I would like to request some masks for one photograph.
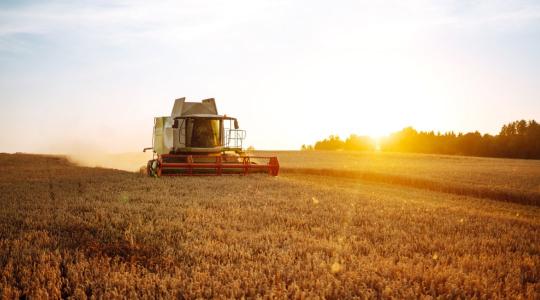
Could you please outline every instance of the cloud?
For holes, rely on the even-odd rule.
[[[440,24],[450,25],[462,28],[499,28],[499,29],[520,27],[528,25],[532,22],[536,22],[540,21],[540,4],[533,1],[487,1],[465,2],[455,2],[452,8],[446,7],[448,12],[445,17],[440,19]]]
[[[286,36],[294,31],[294,27],[303,26],[315,26],[317,30],[325,30],[341,23],[348,18],[350,28],[378,27],[384,30],[432,30],[441,27],[474,28],[487,26],[501,28],[526,24],[540,19],[540,5],[534,2],[480,1],[469,2],[457,1],[386,1],[382,2],[362,1],[342,1],[329,5],[324,2],[310,1],[303,2],[242,0],[238,1],[217,0],[207,1],[188,0],[183,2],[173,1],[150,2],[146,1],[112,1],[84,2],[62,1],[45,2],[39,1],[5,7],[0,10],[0,49],[8,47],[14,51],[21,50],[21,36],[28,35],[49,37],[54,36],[88,39],[95,43],[115,45],[156,42],[168,45],[174,45],[206,39],[213,39],[236,32],[250,32],[254,24],[259,24],[254,28],[261,28],[268,24],[291,30],[280,34]],[[279,18],[285,14],[284,20]]]
[[[152,38],[172,41],[181,40],[190,40],[202,35],[219,31],[225,31],[230,27],[240,23],[248,22],[265,15],[265,9],[269,6],[276,6],[268,1],[260,2],[243,0],[232,3],[224,0],[204,1],[189,0],[180,2],[174,1],[161,1],[157,4],[144,1],[136,2],[112,2],[106,5],[74,4],[70,2],[57,2],[49,3],[39,2],[28,5],[14,7],[0,11],[0,38],[20,34],[49,35],[70,32],[93,35],[109,41],[121,41],[132,38]]]

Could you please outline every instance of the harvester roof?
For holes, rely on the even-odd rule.
[[[205,114],[190,114],[188,115],[184,115],[175,117],[174,119],[185,118],[205,118],[218,119],[233,120],[237,118],[235,118],[224,115]]]
[[[204,114],[213,115],[218,115],[217,107],[213,98],[205,99],[200,102],[186,102],[184,98],[176,99],[171,113],[171,117],[174,118],[190,115],[206,115]]]

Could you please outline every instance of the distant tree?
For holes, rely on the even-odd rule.
[[[388,151],[428,153],[471,155],[476,156],[508,157],[521,158],[540,158],[540,125],[534,120],[529,121],[521,120],[503,125],[498,135],[494,136],[487,134],[482,135],[478,132],[462,133],[457,134],[450,132],[443,134],[431,132],[418,132],[411,127],[404,128],[403,130],[392,134],[381,142],[381,151]]]
[[[420,152],[418,140],[418,133],[413,127],[407,127],[402,130],[398,132],[392,134],[388,137],[382,140],[381,146],[381,150],[385,151],[406,152]]]
[[[365,136],[359,136],[352,133],[345,141],[341,140],[338,135],[331,135],[327,138],[321,141],[317,141],[313,147],[304,145],[303,144],[301,150],[338,150],[361,151],[370,151],[375,150],[375,142],[372,138]]]
[[[344,149],[346,150],[357,151],[371,151],[375,150],[375,142],[372,138],[365,136],[360,136],[353,134],[351,134],[346,140],[344,143]]]
[[[330,135],[329,138],[316,142],[314,148],[316,150],[340,150],[344,148],[344,142],[336,135]]]
[[[466,133],[447,132],[443,134],[431,131],[427,132],[417,131],[411,127],[407,127],[386,137],[381,141],[380,148],[383,151],[429,153],[457,155],[523,158],[540,159],[540,124],[534,120],[520,120],[503,125],[498,135],[481,134],[477,131]],[[356,151],[375,150],[375,142],[370,138],[351,134],[344,142],[337,136],[331,135],[329,138],[316,142],[314,150],[338,150],[343,149]]]
[[[301,150],[304,151],[309,151],[313,150],[313,146],[312,145],[308,145],[304,144],[301,146]]]

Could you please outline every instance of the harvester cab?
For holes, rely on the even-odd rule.
[[[226,115],[219,115],[216,104],[213,98],[203,100],[199,102],[186,102],[184,97],[175,100],[171,115],[154,118],[154,126],[152,146],[143,150],[153,150],[153,159],[147,162],[147,172],[149,176],[172,176],[203,175],[246,174],[264,172],[274,176],[278,175],[279,167],[277,157],[250,156],[244,154],[243,143],[247,133],[240,129],[237,119]]]

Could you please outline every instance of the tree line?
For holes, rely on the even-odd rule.
[[[449,132],[443,133],[431,131],[418,131],[411,127],[407,127],[380,140],[378,147],[380,151],[397,152],[407,152],[437,154],[517,158],[540,159],[540,124],[533,120],[528,121],[520,120],[503,125],[498,135],[482,134],[478,132],[460,133]],[[342,140],[336,135],[332,135],[324,140],[318,141],[313,145],[302,145],[302,150],[338,150],[371,151],[376,149],[377,145],[375,140],[366,136],[360,136],[352,134],[346,140]]]
[[[345,141],[341,140],[338,135],[331,135],[327,138],[321,141],[317,141],[314,146],[310,145],[302,145],[300,150],[339,150],[362,151],[372,151],[376,149],[376,145],[375,141],[371,138],[367,136],[359,136],[352,133]]]

